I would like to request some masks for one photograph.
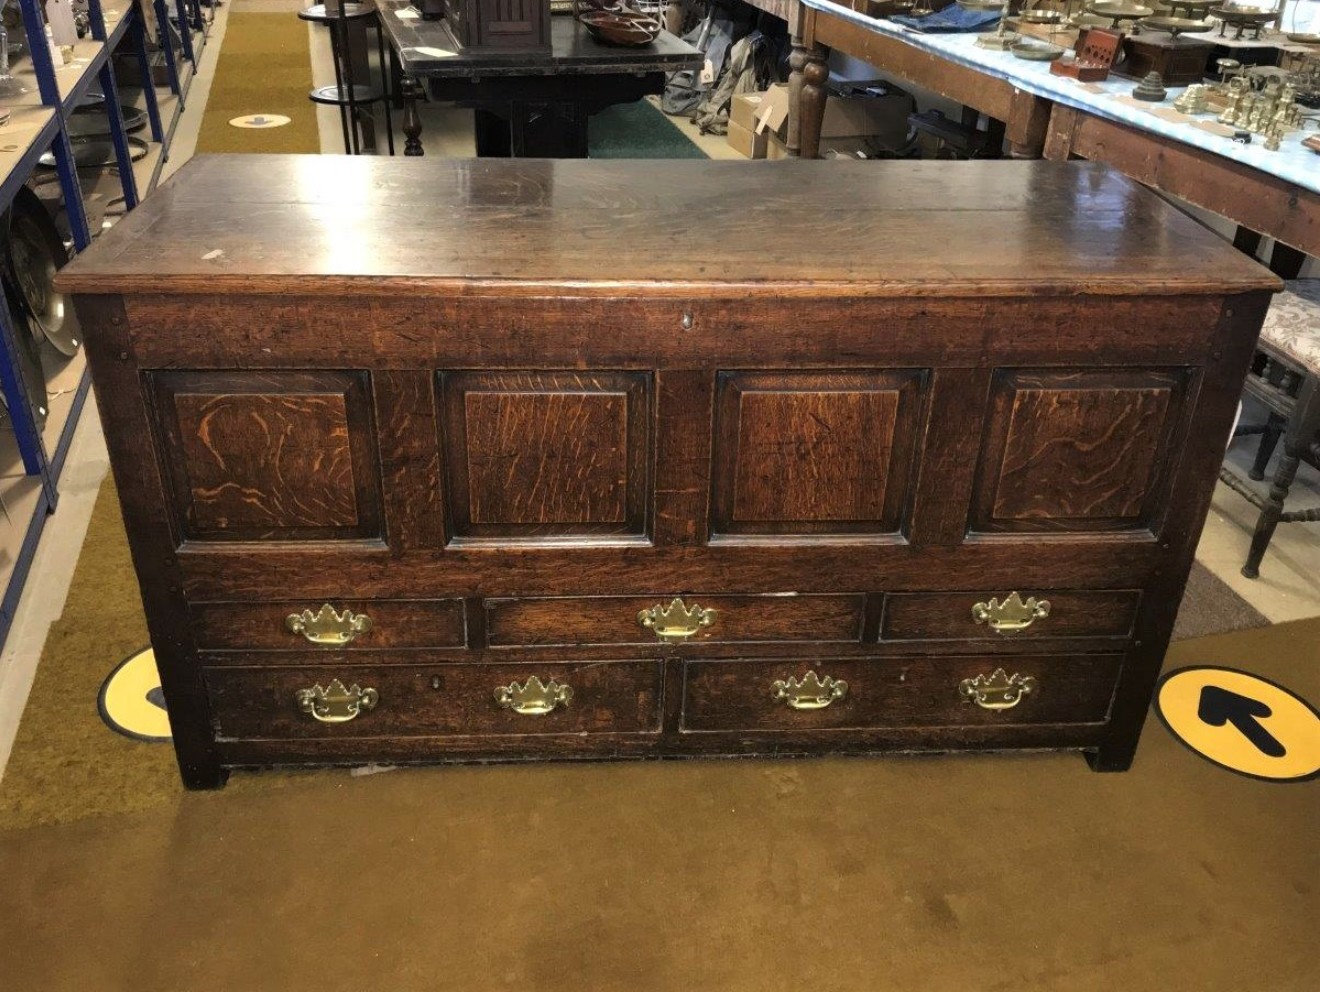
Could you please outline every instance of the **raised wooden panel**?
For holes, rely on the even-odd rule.
[[[157,371],[148,373],[160,435],[163,467],[172,488],[173,511],[182,539],[198,541],[343,540],[381,538],[380,488],[368,375],[358,371],[272,372],[228,371]]]
[[[987,532],[1074,531],[1114,531],[1156,528],[1164,508],[1168,480],[1177,456],[1189,378],[1187,369],[1141,371],[1099,370],[1080,372],[1001,370],[995,378],[973,502],[971,530]]]
[[[574,536],[617,535],[645,536],[650,487],[651,380],[649,374],[628,372],[448,372],[440,374],[444,422],[441,428],[453,532],[456,538],[562,539]]]
[[[732,534],[802,534],[895,533],[901,529],[909,495],[925,376],[922,370],[835,372],[724,372],[719,377],[714,465],[713,532]]]

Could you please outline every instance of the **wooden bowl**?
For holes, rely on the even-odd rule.
[[[589,10],[580,14],[578,19],[597,40],[607,44],[631,47],[643,46],[653,42],[663,28],[659,19],[634,11],[602,10]]]

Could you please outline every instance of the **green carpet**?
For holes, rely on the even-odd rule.
[[[676,127],[666,115],[645,99],[633,103],[612,106],[591,118],[589,129],[589,157],[601,159],[703,159],[708,157],[701,149]]]
[[[203,115],[196,153],[319,153],[320,143],[315,107],[307,97],[312,85],[308,25],[291,12],[271,13],[230,12],[214,78]],[[229,119],[255,114],[281,114],[292,119],[288,125],[270,129],[246,129],[229,126]]]

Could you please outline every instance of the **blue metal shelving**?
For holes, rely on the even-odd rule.
[[[68,115],[82,103],[95,81],[104,95],[126,210],[133,208],[154,186],[167,153],[210,25],[195,0],[177,0],[183,59],[177,57],[169,34],[166,0],[152,0],[166,69],[167,90],[177,98],[169,122],[163,121],[147,52],[145,27],[137,6],[129,3],[119,19],[107,26],[100,0],[90,0],[91,37],[75,47],[82,62],[57,71],[46,43],[41,0],[19,0],[27,38],[27,47],[41,105],[15,103],[13,109],[27,124],[38,121],[35,133],[0,175],[0,212],[7,209],[45,151],[53,152],[70,232],[76,252],[87,248],[92,238],[67,127]],[[30,518],[10,520],[10,526],[26,528],[7,580],[0,574],[0,647],[7,637],[47,518],[58,504],[58,482],[91,384],[84,362],[63,423],[54,423],[50,444],[44,437],[18,357],[19,343],[9,319],[8,301],[0,299],[0,381],[25,473],[41,486]],[[126,37],[130,39],[140,73],[152,140],[161,148],[159,158],[138,189],[112,58]]]

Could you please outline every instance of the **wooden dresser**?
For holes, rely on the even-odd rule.
[[[1097,165],[1024,163],[450,161],[238,155],[198,158],[61,274],[76,301],[186,784],[216,787],[231,767],[287,764],[995,749],[1077,749],[1106,771],[1130,765],[1275,277],[1149,193]]]

